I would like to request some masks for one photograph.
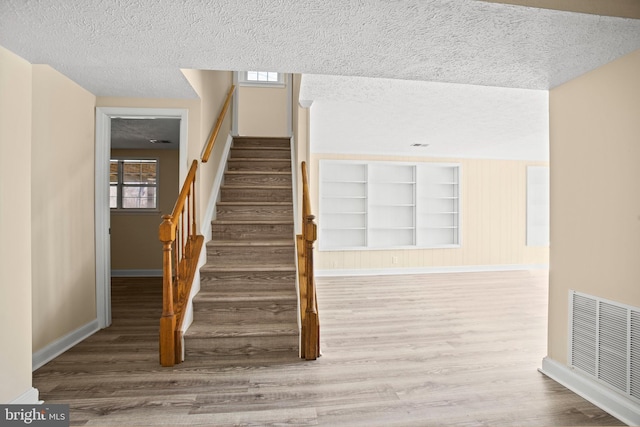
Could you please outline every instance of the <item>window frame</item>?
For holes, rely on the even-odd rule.
[[[160,161],[159,157],[147,156],[110,156],[110,164],[114,161],[118,161],[118,180],[115,186],[117,187],[117,207],[111,207],[111,204],[109,200],[110,212],[115,213],[160,213]],[[144,183],[135,185],[131,184],[128,185],[123,183],[123,168],[119,166],[127,161],[154,161],[156,168],[156,180],[154,185]],[[134,208],[126,208],[122,206],[122,197],[123,195],[122,188],[127,187],[151,187],[155,188],[155,207],[151,208],[142,208],[138,207]],[[113,186],[109,177],[109,189]],[[111,190],[109,190],[110,195]]]
[[[286,87],[286,73],[276,72],[278,77],[277,81],[270,81],[250,80],[248,77],[248,73],[253,72],[259,72],[275,73],[270,71],[256,71],[252,70],[250,71],[246,71],[238,72],[238,81],[239,85],[243,86],[264,87]]]

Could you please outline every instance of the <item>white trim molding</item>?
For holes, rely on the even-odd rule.
[[[100,330],[98,318],[94,320],[60,338],[41,349],[33,353],[32,358],[32,370],[34,371],[87,338],[96,332]]]
[[[321,277],[356,276],[391,275],[425,274],[444,273],[484,272],[497,271],[517,271],[547,269],[550,267],[546,264],[515,264],[511,265],[481,265],[459,266],[441,266],[427,267],[405,268],[358,269],[342,269],[316,270],[316,276]]]
[[[9,403],[12,404],[18,404],[23,405],[40,404],[44,402],[39,399],[39,390],[35,388],[31,387],[15,399]]]
[[[110,248],[110,218],[111,212],[109,206],[109,167],[111,143],[111,118],[139,118],[143,119],[158,118],[180,118],[179,178],[182,183],[189,169],[187,162],[188,132],[188,110],[173,108],[141,108],[119,107],[97,107],[95,125],[95,238],[96,264],[96,297],[97,319],[100,328],[105,328],[111,324]]]
[[[618,393],[578,372],[546,356],[542,361],[542,367],[538,370],[543,374],[577,394],[628,425],[640,425],[640,405],[634,402]]]

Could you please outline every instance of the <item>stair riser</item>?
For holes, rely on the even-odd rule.
[[[218,356],[222,357],[229,356],[239,356],[268,353],[277,352],[298,352],[298,337],[293,335],[285,335],[283,336],[249,337],[225,337],[207,338],[185,337],[186,341],[185,345],[186,357],[191,357],[207,355],[208,356]]]
[[[212,238],[215,240],[256,240],[281,239],[293,239],[293,224],[218,224],[214,222],[212,225]]]
[[[227,169],[233,171],[258,171],[291,172],[291,164],[290,160],[255,161],[247,160],[236,160],[230,159],[227,165]]]
[[[291,265],[295,262],[294,255],[295,257],[294,248],[290,246],[284,247],[275,247],[271,246],[259,247],[246,246],[240,247],[225,247],[207,246],[207,264],[223,266],[236,265],[243,265],[252,266],[258,263],[261,265],[272,265],[276,266],[283,265]]]
[[[253,148],[257,147],[262,148],[282,148],[286,149],[291,147],[290,141],[285,139],[260,139],[256,138],[246,139],[234,138],[233,143],[233,148]]]
[[[267,218],[271,220],[278,221],[286,220],[291,221],[293,217],[293,210],[292,205],[286,205],[282,206],[274,205],[269,206],[257,205],[250,205],[234,206],[224,205],[217,207],[216,216],[220,220],[257,220]]]
[[[226,173],[224,179],[224,184],[228,186],[238,185],[245,186],[279,186],[291,188],[291,174],[284,175],[280,174],[241,174],[231,173],[233,174]]]
[[[221,190],[221,201],[226,202],[257,202],[255,201],[265,202],[269,201],[276,202],[292,202],[292,192],[290,188],[248,189],[236,189],[224,186]]]
[[[200,278],[200,284],[201,292],[210,292],[220,291],[245,289],[250,292],[252,288],[263,291],[271,290],[275,291],[288,290],[295,293],[295,272],[279,272],[275,271],[253,272],[208,272],[202,271]]]
[[[257,159],[283,159],[291,160],[291,155],[290,150],[283,150],[277,149],[273,150],[269,149],[245,149],[231,148],[230,153],[230,159],[242,159],[246,158]]]
[[[282,305],[272,305],[260,307],[237,307],[215,308],[208,308],[210,304],[206,304],[203,308],[203,303],[200,303],[198,308],[194,310],[194,321],[211,324],[214,329],[216,325],[247,325],[267,323],[271,324],[280,323],[290,325],[296,322],[296,304]],[[216,304],[217,307],[221,307],[221,304]]]

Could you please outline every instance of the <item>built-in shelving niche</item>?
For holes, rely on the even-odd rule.
[[[460,211],[459,165],[446,163],[367,162],[322,160],[320,164],[320,191],[319,250],[343,250],[454,247],[459,245]]]

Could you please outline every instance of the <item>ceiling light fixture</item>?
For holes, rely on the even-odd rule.
[[[425,148],[429,146],[429,144],[415,143],[410,145],[413,147],[416,147]]]
[[[171,142],[172,141],[166,140],[161,140],[153,139],[149,139],[149,142],[153,144],[170,144]]]

